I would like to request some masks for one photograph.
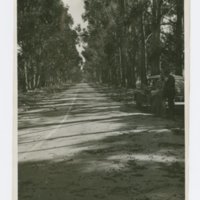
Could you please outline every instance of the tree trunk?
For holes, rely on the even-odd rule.
[[[184,50],[183,43],[184,45],[183,34],[183,23],[184,19],[183,18],[184,4],[183,0],[178,0],[180,1],[176,1],[177,18],[176,27],[176,55],[177,53],[176,60],[176,74],[178,75],[182,75],[184,63]]]
[[[130,54],[131,62],[131,67],[130,65],[131,71],[131,88],[135,88],[136,86],[136,79],[135,68],[135,64],[136,54],[134,53],[133,52],[131,56]]]
[[[127,68],[126,51],[126,43],[127,45],[126,39],[127,35],[126,34],[126,28],[124,23],[126,3],[125,0],[121,0],[119,1],[120,11],[120,17],[121,23],[120,21],[121,26],[119,30],[120,30],[119,37],[120,35],[120,52],[121,56],[120,54],[121,66],[122,76],[122,80],[121,85],[125,87],[127,86],[127,82],[126,78],[127,74]]]
[[[40,89],[40,77],[42,76],[38,75],[37,80],[37,85],[36,83],[38,89],[39,87]]]
[[[146,61],[145,56],[146,56],[145,53],[145,39],[144,24],[144,12],[142,12],[140,18],[141,34],[141,43],[140,47],[141,45],[140,50],[141,48],[140,57],[141,55],[140,60],[140,65],[141,63],[140,71],[141,85],[146,85],[147,81],[146,74],[146,66],[145,59]]]
[[[151,70],[151,74],[154,75],[159,74],[160,72],[160,53],[161,55],[160,48],[160,28],[161,10],[162,0],[153,0],[152,17],[152,55]]]
[[[24,66],[24,73],[25,85],[25,89],[27,92],[29,88],[28,79],[28,73],[27,64],[25,61]]]
[[[123,71],[122,58],[122,54],[120,46],[119,49],[119,70],[120,82],[120,86],[124,85],[123,84],[123,77],[124,79],[123,75]]]

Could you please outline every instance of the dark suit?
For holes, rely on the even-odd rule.
[[[169,112],[170,117],[174,117],[174,106],[175,90],[175,78],[171,75],[170,74],[167,78],[167,80],[165,81],[163,93],[165,99],[166,98],[168,102]]]

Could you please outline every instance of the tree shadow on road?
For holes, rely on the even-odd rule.
[[[101,126],[101,130],[96,129],[87,130],[77,134],[71,133],[65,133],[48,138],[43,138],[46,142],[65,141],[75,139],[81,139],[77,142],[73,144],[43,147],[37,150],[32,150],[32,154],[39,154],[43,152],[53,151],[57,152],[58,148],[60,152],[69,150],[76,152],[68,155],[67,153],[47,159],[48,158],[33,159],[23,162],[19,162],[19,200],[96,200],[100,199],[107,200],[159,200],[161,199],[180,200],[184,199],[184,131],[182,122],[174,122],[155,117],[148,113],[139,111],[124,104],[120,104],[115,102],[111,104],[106,101],[103,93],[98,94],[103,99],[97,99],[94,105],[90,102],[94,100],[79,99],[79,104],[75,105],[71,111],[72,119],[63,122],[55,121],[51,121],[47,123],[24,124],[19,128],[29,130],[19,136],[19,143],[22,144],[36,142],[30,140],[32,135],[37,134],[39,130],[34,128],[42,128],[51,130],[57,126],[62,125],[63,129],[74,125]],[[57,106],[57,110],[48,113],[40,112],[41,117],[46,117],[53,118],[55,112],[57,117],[64,117],[63,107]],[[26,147],[26,151],[20,153],[28,153],[29,149]],[[80,140],[85,136],[88,140]],[[98,114],[94,119],[93,116],[96,112]],[[28,140],[22,139],[28,135]],[[90,96],[92,91],[88,91]]]
[[[38,199],[47,200],[63,199],[86,200],[90,199],[94,200],[98,199],[117,200],[128,200],[137,199],[141,200],[152,199],[156,200],[165,199],[173,199],[175,200],[184,199],[184,162],[180,158],[184,159],[184,148],[178,144],[176,148],[172,145],[178,142],[184,144],[183,140],[172,132],[163,134],[142,132],[134,135],[131,131],[126,131],[128,132],[121,135],[115,135],[107,137],[102,140],[85,142],[73,146],[73,148],[88,147],[88,149],[80,152],[70,157],[64,157],[43,161],[39,161],[23,162],[19,163],[19,200],[23,200],[27,199],[31,200]],[[169,145],[162,146],[161,144],[167,140]],[[170,159],[171,157],[170,151],[177,159]],[[182,154],[177,155],[177,148]]]

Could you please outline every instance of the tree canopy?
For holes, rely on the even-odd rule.
[[[18,0],[18,4],[17,8],[18,12],[18,74],[18,85],[19,89],[29,90],[45,86],[59,84],[77,78],[77,74],[80,73],[80,62],[82,61],[76,48],[76,44],[78,43],[78,36],[75,30],[72,29],[73,20],[68,12],[68,8],[64,7],[60,0]]]
[[[61,0],[18,0],[18,69],[18,83],[20,89],[29,90],[51,85],[60,84],[70,80],[77,80],[79,79],[82,60],[75,46],[81,42],[85,43],[83,54],[86,61],[84,65],[84,71],[88,76],[92,80],[110,84],[118,86],[135,88],[138,81],[143,85],[147,83],[147,76],[159,74],[162,68],[168,68],[178,75],[182,75],[184,67],[184,17],[183,13],[184,1],[178,0],[84,0],[85,14],[84,12],[83,19],[88,22],[88,29],[83,29],[79,26],[72,30],[73,20],[68,12],[68,8],[63,6]]]
[[[183,11],[183,0],[99,0],[84,0],[85,6],[85,13],[83,18],[88,21],[88,28],[87,33],[83,32],[82,36],[87,45],[83,53],[86,59],[85,69],[93,80],[125,87],[135,87],[137,80],[140,80],[142,84],[146,84],[147,76],[152,75],[159,74],[162,68],[169,68],[170,70],[178,75],[182,75],[184,64],[184,35],[183,26],[184,22]]]

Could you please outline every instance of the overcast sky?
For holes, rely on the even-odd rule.
[[[79,24],[80,24],[82,28],[86,28],[87,27],[87,23],[84,22],[82,18],[82,14],[84,13],[84,0],[62,0],[64,4],[64,5],[68,5],[69,7],[69,13],[70,13],[72,17],[74,22],[74,26],[72,27],[74,27]],[[76,46],[77,50],[78,50],[79,54],[82,58],[85,63],[85,59],[81,53],[83,50],[83,46],[84,45],[80,44]]]
[[[64,5],[68,5],[69,7],[69,13],[71,14],[74,21],[74,26],[77,26],[75,25],[80,24],[82,28],[85,28],[87,25],[87,23],[84,23],[83,19],[81,18],[83,17],[81,17],[84,12],[84,0],[62,0],[64,4]]]

